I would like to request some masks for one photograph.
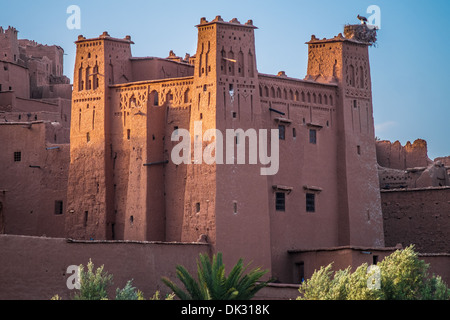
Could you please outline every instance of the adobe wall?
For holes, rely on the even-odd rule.
[[[30,77],[29,70],[25,67],[14,63],[4,62],[0,61],[0,83],[1,91],[13,91],[17,97],[26,98],[30,98]]]
[[[0,235],[0,296],[0,300],[16,299],[27,300],[48,300],[56,294],[66,300],[75,292],[67,288],[66,283],[71,274],[66,273],[68,266],[83,264],[85,267],[91,258],[95,268],[105,265],[103,269],[114,276],[114,283],[110,290],[111,299],[113,298],[117,287],[123,288],[128,280],[134,279],[133,285],[144,293],[145,298],[150,298],[159,289],[163,295],[171,292],[160,280],[162,276],[166,276],[173,280],[176,279],[176,266],[180,264],[186,267],[191,274],[196,274],[196,261],[200,253],[209,253],[209,246],[204,244],[186,243],[115,242],[69,242],[65,239],[6,235]]]
[[[66,195],[67,177],[69,162],[69,146],[65,144],[53,144],[47,140],[49,130],[53,140],[59,129],[51,124],[37,121],[38,122],[6,122],[0,124],[0,144],[2,148],[0,155],[0,167],[2,171],[0,178],[0,190],[4,190],[3,217],[3,232],[9,234],[64,236],[64,215],[56,207],[56,201],[61,201],[64,210],[66,203]],[[20,159],[15,157],[15,152],[20,152]]]
[[[188,77],[193,76],[194,70],[193,66],[189,64],[180,62],[170,61],[164,59],[153,57],[149,57],[145,58],[130,58],[132,70],[133,81],[155,80],[164,79]]]
[[[388,168],[405,170],[409,168],[420,167],[427,167],[431,162],[427,154],[427,142],[421,139],[417,139],[412,144],[408,141],[404,147],[399,141],[392,143],[389,141],[377,141],[376,143],[377,161],[380,166]]]
[[[392,246],[400,243],[405,247],[411,244],[415,244],[417,251],[424,253],[431,253],[435,252],[450,253],[450,187],[430,188],[420,189],[382,190],[381,194],[384,222],[385,240],[387,246]]]

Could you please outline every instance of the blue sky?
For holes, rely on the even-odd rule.
[[[133,56],[150,56],[167,57],[170,50],[181,56],[187,53],[194,54],[196,49],[197,31],[194,26],[199,23],[201,16],[211,20],[217,15],[221,15],[225,21],[236,17],[242,22],[252,19],[257,27],[256,38],[258,72],[274,74],[282,70],[292,77],[302,78],[306,75],[307,59],[307,47],[305,43],[314,33],[318,38],[332,37],[343,31],[344,24],[357,23],[356,14],[368,16],[367,9],[370,5],[377,5],[381,11],[381,28],[377,47],[370,50],[374,112],[376,134],[379,138],[404,143],[420,138],[427,140],[430,158],[450,155],[450,105],[448,77],[450,73],[450,60],[449,25],[446,18],[450,13],[450,0],[421,1],[417,0],[339,0],[317,0],[313,1],[293,0],[235,0],[221,1],[211,0],[169,1],[137,0],[121,1],[109,0],[62,0],[24,1],[2,1],[0,16],[0,25],[4,27],[13,26],[19,30],[19,38],[32,39],[44,44],[57,44],[65,49],[65,74],[72,78],[75,53],[74,42],[79,34],[89,37],[95,37],[107,30],[112,37],[123,37],[130,34],[135,44],[132,49]],[[81,10],[81,30],[69,30],[65,23],[69,16],[66,12],[68,5],[78,5]]]

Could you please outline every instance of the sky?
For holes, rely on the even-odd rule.
[[[428,144],[428,154],[431,159],[450,155],[450,87],[448,78],[450,74],[450,56],[449,25],[445,17],[450,13],[450,0],[422,0],[316,0],[312,1],[296,0],[201,0],[179,1],[131,0],[125,1],[107,0],[73,0],[11,1],[1,0],[0,27],[14,26],[19,32],[19,38],[34,40],[42,44],[59,45],[65,50],[64,73],[72,80],[75,57],[75,42],[80,33],[87,38],[96,37],[106,31],[113,37],[122,38],[129,34],[135,43],[132,48],[132,56],[141,57],[145,56],[168,57],[170,49],[183,58],[186,53],[195,54],[197,41],[197,25],[203,16],[209,21],[219,14],[226,21],[236,18],[242,23],[252,19],[256,29],[256,56],[259,73],[275,74],[284,70],[289,77],[302,79],[306,76],[307,60],[307,43],[313,34],[320,38],[330,38],[342,32],[345,24],[360,22],[355,18],[358,14],[370,18],[375,12],[366,10],[372,5],[379,6],[379,18],[374,21],[380,27],[377,46],[369,49],[371,66],[375,135],[382,140],[399,141],[404,145],[417,139],[425,139]],[[69,5],[77,5],[80,9],[80,29],[69,29],[66,24],[72,13],[66,13]]]

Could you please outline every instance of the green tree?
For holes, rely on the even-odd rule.
[[[428,273],[429,265],[418,257],[418,253],[414,251],[414,246],[410,246],[402,250],[398,250],[385,258],[379,265],[381,272],[381,288],[384,298],[388,300],[441,300],[450,298],[450,293],[449,289],[439,276],[431,275]]]
[[[352,273],[350,267],[344,270],[332,272],[332,264],[321,268],[313,274],[311,278],[302,283],[299,289],[300,295],[297,300],[377,300],[381,299],[388,300],[445,300],[450,299],[450,290],[440,277],[434,275],[430,276],[428,272],[429,265],[419,258],[412,245],[402,250],[398,250],[394,252],[378,264],[380,275],[380,289],[369,288],[368,283],[373,275],[372,271],[368,272],[368,268],[367,264],[363,264]]]
[[[313,274],[311,278],[302,283],[299,289],[300,295],[296,300],[376,300],[380,299],[380,292],[377,290],[372,290],[368,288],[367,282],[372,273],[368,271],[368,265],[364,264],[357,268],[353,274],[350,267],[346,269],[333,272],[331,263],[327,267],[322,267]]]
[[[260,290],[272,281],[270,280],[258,283],[259,279],[265,275],[268,271],[257,268],[246,273],[248,266],[244,267],[243,261],[241,258],[226,277],[225,272],[225,266],[222,259],[222,253],[219,253],[213,256],[212,261],[207,254],[200,254],[197,264],[197,280],[190,275],[186,268],[180,265],[176,266],[176,274],[183,284],[186,290],[185,291],[179,287],[167,277],[163,277],[162,280],[176,295],[180,300],[250,300]]]

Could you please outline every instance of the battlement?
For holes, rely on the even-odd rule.
[[[362,24],[359,25],[344,25],[344,35],[341,33],[334,37],[329,39],[325,38],[321,39],[318,38],[314,35],[311,36],[311,40],[305,43],[314,45],[334,42],[350,42],[359,43],[367,45],[374,45],[377,40],[377,28]]]
[[[135,42],[131,41],[131,37],[130,35],[126,35],[123,39],[111,37],[107,31],[104,31],[102,34],[95,38],[90,38],[88,39],[82,35],[79,35],[77,41],[75,41],[76,44],[84,42],[93,41],[104,40],[108,40],[113,41],[126,43],[131,44],[135,44],[133,43]]]
[[[8,29],[2,29],[4,28],[0,26],[0,35],[5,35],[12,34],[16,36],[17,38],[18,30],[13,27],[9,26],[8,25]]]
[[[199,27],[218,23],[220,24],[238,26],[247,27],[255,29],[257,29],[258,28],[253,25],[253,20],[248,20],[245,24],[241,24],[237,18],[234,18],[228,22],[224,21],[220,15],[219,15],[215,17],[215,19],[210,22],[208,22],[204,16],[200,20],[200,24],[195,27]]]

